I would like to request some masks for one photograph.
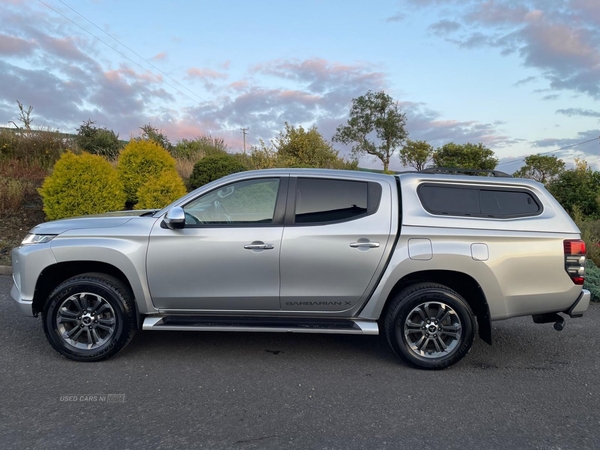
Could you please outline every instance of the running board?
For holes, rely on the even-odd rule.
[[[307,319],[291,318],[247,317],[205,316],[162,316],[147,316],[144,320],[142,330],[186,331],[229,331],[252,332],[277,332],[310,333],[348,334],[379,335],[378,322],[361,320],[320,318]]]

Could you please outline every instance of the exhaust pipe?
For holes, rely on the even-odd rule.
[[[565,319],[557,313],[549,313],[545,314],[535,315],[532,316],[534,323],[541,324],[546,323],[550,323],[554,322],[554,329],[557,331],[563,331],[565,324]]]

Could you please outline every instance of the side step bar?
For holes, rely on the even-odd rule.
[[[252,332],[282,332],[305,333],[352,334],[373,335],[379,335],[378,322],[361,320],[320,318],[309,319],[291,318],[249,317],[203,316],[175,316],[162,315],[158,316],[149,316],[144,319],[142,330],[186,331],[229,331]]]

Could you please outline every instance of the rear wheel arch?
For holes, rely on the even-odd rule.
[[[388,310],[393,299],[404,289],[415,284],[422,283],[437,283],[445,286],[455,291],[463,297],[471,308],[476,317],[478,324],[479,336],[485,342],[492,345],[492,331],[490,314],[487,299],[479,283],[471,276],[462,272],[447,270],[429,270],[427,271],[414,272],[404,277],[398,281],[390,293],[380,316],[381,321],[385,318]]]

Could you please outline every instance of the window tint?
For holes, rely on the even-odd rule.
[[[425,209],[432,214],[506,218],[524,216],[532,216],[541,213],[541,206],[533,194],[524,190],[497,189],[435,185],[421,185],[418,190],[418,194]]]
[[[337,180],[317,179],[299,178],[297,182],[296,195],[295,224],[333,222],[351,219],[367,214],[368,183],[364,182]]]
[[[260,179],[239,182],[231,184],[214,191],[207,193],[187,204],[184,208],[186,215],[186,225],[237,224],[272,223],[273,219],[279,185],[279,179]]]
[[[540,207],[530,193],[520,191],[481,190],[481,211],[483,215],[506,216],[536,215],[540,210]]]
[[[449,214],[472,215],[479,214],[480,210],[479,189],[458,188],[441,186],[425,185],[418,191],[424,206],[428,211],[440,214]]]

